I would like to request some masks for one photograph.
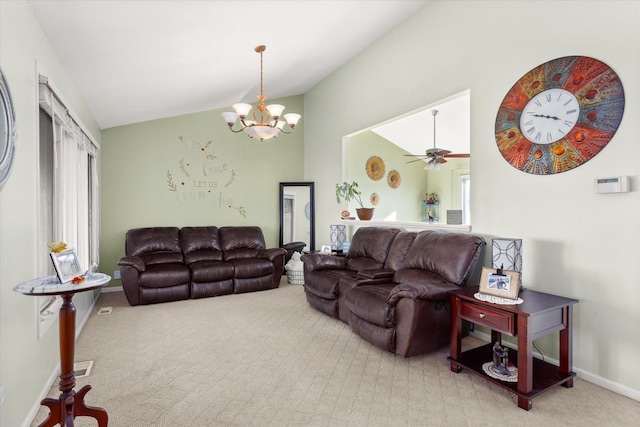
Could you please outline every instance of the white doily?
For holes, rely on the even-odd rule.
[[[513,366],[508,366],[509,375],[505,375],[495,370],[495,365],[491,362],[487,362],[482,365],[483,371],[489,376],[496,379],[503,381],[510,382],[518,382],[518,369]]]
[[[477,299],[482,301],[489,302],[501,305],[515,305],[523,303],[523,301],[521,298],[513,299],[499,297],[487,294],[479,293],[475,293],[474,296]]]

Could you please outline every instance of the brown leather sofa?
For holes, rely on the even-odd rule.
[[[478,235],[427,230],[420,232],[409,232],[386,228],[366,227],[357,230],[352,239],[351,247],[345,259],[327,255],[309,254],[303,257],[305,269],[305,292],[310,305],[349,324],[352,331],[371,343],[387,351],[406,357],[422,354],[447,345],[450,338],[450,291],[476,283],[480,273],[485,240]]]
[[[157,227],[132,229],[127,232],[125,242],[125,256],[119,260],[122,283],[126,298],[131,305],[148,304],[270,289],[278,287],[284,264],[285,250],[281,248],[266,249],[263,233],[259,227],[202,227]]]

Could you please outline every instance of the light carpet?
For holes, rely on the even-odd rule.
[[[405,359],[378,349],[351,332],[348,325],[315,310],[307,304],[302,286],[287,284],[284,276],[280,288],[267,291],[133,307],[129,306],[121,292],[102,294],[76,345],[76,361],[95,360],[90,377],[76,379],[76,391],[89,382],[93,389],[86,395],[86,404],[107,409],[110,426],[493,426],[531,426],[554,425],[577,426],[632,426],[640,421],[640,403],[577,378],[573,388],[556,387],[533,399],[532,411],[517,408],[515,396],[464,370],[459,375],[450,371],[447,348],[425,355]],[[75,426],[97,426],[92,418],[78,417]],[[32,426],[45,420],[48,409],[41,407]],[[480,344],[479,340],[468,336],[462,343],[467,348]],[[112,305],[112,314],[97,315],[97,309]],[[49,397],[58,397],[57,381],[49,393]]]

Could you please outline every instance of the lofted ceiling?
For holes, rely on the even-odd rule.
[[[371,131],[381,136],[411,154],[425,155],[427,149],[438,148],[449,150],[454,154],[470,154],[470,93],[466,92],[425,108],[415,111],[371,128]],[[407,157],[407,161],[415,160],[413,157]],[[434,122],[433,110],[437,111]]]
[[[28,0],[29,4],[98,124],[102,129],[166,117],[225,107],[237,102],[255,103],[260,90],[260,58],[253,48],[262,44],[267,46],[264,56],[264,94],[270,99],[303,94],[426,4],[428,0],[315,0],[280,1],[96,0],[72,1],[50,0]]]

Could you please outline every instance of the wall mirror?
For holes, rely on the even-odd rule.
[[[447,224],[447,210],[463,210],[463,224],[470,224],[469,214],[470,162],[470,91],[464,91],[403,115],[346,136],[343,140],[343,173],[344,181],[358,181],[364,207],[375,207],[373,221],[429,222],[423,203],[426,193],[438,193],[438,216],[436,222]],[[439,148],[449,150],[456,157],[448,157],[438,170],[428,170],[424,155],[428,149],[434,148],[434,143]],[[377,160],[377,174],[373,174],[369,167],[372,158]],[[437,126],[434,130],[433,110],[437,111]],[[410,155],[421,155],[421,159]],[[350,205],[352,211],[356,206]],[[461,158],[457,155],[467,155]]]
[[[315,249],[315,217],[314,194],[314,182],[281,182],[279,194],[280,220],[280,229],[279,246],[281,247],[285,244],[293,242],[304,242],[306,245],[305,250],[310,251]]]
[[[0,69],[0,190],[4,187],[10,175],[14,160],[16,139],[15,124],[15,115],[8,85],[3,73]]]

